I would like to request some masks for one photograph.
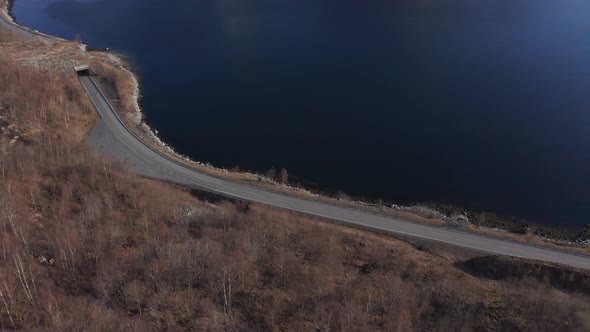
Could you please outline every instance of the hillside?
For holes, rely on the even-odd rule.
[[[73,74],[64,64],[46,56],[33,62],[17,55],[37,50],[39,46],[2,32],[0,36],[0,330],[36,331],[201,330],[256,331],[352,331],[461,330],[584,331],[590,329],[590,272],[514,259],[488,257],[432,243],[416,243],[347,228],[271,208],[232,201],[135,176],[126,165],[103,158],[83,143],[97,117]],[[52,55],[59,60],[61,52],[74,52],[66,45]]]

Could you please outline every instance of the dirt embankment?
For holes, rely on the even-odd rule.
[[[470,259],[457,265],[474,276],[510,282],[516,281],[520,281],[528,279],[535,280],[544,284],[548,287],[556,288],[561,290],[590,295],[590,271],[549,264],[542,264],[536,261],[502,256],[485,256]]]

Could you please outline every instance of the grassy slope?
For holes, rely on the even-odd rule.
[[[283,211],[206,198],[183,189],[135,177],[124,165],[107,161],[81,143],[96,117],[77,82],[61,60],[77,53],[65,46],[50,57],[21,57],[33,53],[39,47],[2,33],[0,49],[0,148],[0,329],[109,331],[114,330],[293,330],[351,331],[368,330],[587,330],[589,326],[587,272],[533,264],[520,260],[483,259],[456,249],[431,244],[415,246],[399,240],[319,222]],[[573,274],[578,282],[566,283]]]

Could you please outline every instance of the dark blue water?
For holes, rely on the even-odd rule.
[[[221,166],[240,165],[242,169],[264,170],[274,166],[288,168],[290,172],[322,186],[371,197],[404,202],[437,201],[526,218],[530,221],[572,226],[590,223],[590,2],[586,0],[380,0],[364,1],[342,0],[85,0],[17,0],[14,13],[19,22],[69,39],[78,35],[92,47],[117,49],[127,54],[144,80],[144,107],[150,124],[179,152]]]

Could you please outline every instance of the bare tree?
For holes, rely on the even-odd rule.
[[[276,179],[276,170],[274,166],[273,166],[268,170],[267,170],[265,174],[269,179],[274,180]]]
[[[288,173],[286,169],[285,168],[281,168],[280,173],[280,183],[283,184],[287,184],[288,182]]]
[[[487,217],[485,212],[481,212],[478,216],[477,221],[477,226],[485,226],[487,221]]]

